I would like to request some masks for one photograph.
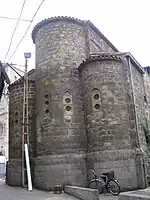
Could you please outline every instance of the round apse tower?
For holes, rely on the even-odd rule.
[[[84,22],[72,18],[62,17],[55,18],[51,18],[43,21],[36,25],[32,33],[33,42],[35,43],[36,47],[36,111],[37,109],[36,118],[36,156],[34,166],[34,184],[36,188],[51,190],[56,184],[71,184],[81,186],[86,186],[86,167],[85,163],[86,141],[86,134],[84,124],[83,104],[81,94],[81,88],[79,78],[78,65],[86,57],[85,48],[85,37]]]
[[[126,178],[128,178],[131,172],[136,179],[136,170],[132,167],[135,165],[132,147],[132,141],[130,136],[134,133],[134,128],[130,120],[131,112],[129,109],[130,105],[128,104],[130,95],[131,93],[124,88],[125,82],[125,70],[123,66],[121,57],[115,55],[105,54],[101,54],[90,58],[81,64],[79,68],[84,100],[84,107],[85,113],[87,134],[88,148],[87,160],[88,178],[91,178],[93,168],[99,173],[107,172],[114,170],[117,177],[121,186],[125,188]],[[126,173],[122,173],[123,170]],[[131,99],[130,102],[131,105]]]
[[[9,138],[9,160],[7,164],[6,182],[8,185],[17,186],[21,186],[22,184],[22,173],[21,175],[22,167],[22,129],[23,109],[23,103],[24,87],[24,83],[23,79],[19,79],[19,80],[15,82],[9,86]],[[28,94],[29,98],[28,97],[29,107],[29,151],[31,161],[32,159],[35,155],[35,142],[34,144],[35,138],[35,114],[34,116],[35,108],[35,84],[34,80],[30,80],[30,76],[28,86],[29,88]],[[29,74],[35,71],[33,70],[28,74],[31,75]]]

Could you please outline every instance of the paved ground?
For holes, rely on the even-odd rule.
[[[5,185],[4,181],[0,180],[0,200],[77,200],[77,199],[73,197],[63,193],[64,194],[54,194],[49,192],[45,192],[36,190],[34,190],[31,192],[29,192],[25,189],[14,187],[12,187]],[[114,196],[106,194],[104,195],[100,195],[100,200],[118,200],[118,198]]]
[[[121,194],[119,199],[122,200],[127,199],[125,200],[134,199],[136,198],[138,200],[143,200],[141,199],[145,200],[148,199],[146,200],[150,200],[150,187],[142,190],[141,190],[126,192]]]
[[[100,200],[118,200],[118,197],[116,196],[114,196],[110,194],[104,194],[100,195]]]

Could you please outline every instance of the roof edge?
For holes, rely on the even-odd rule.
[[[124,52],[125,56],[130,58],[131,59],[131,63],[135,65],[138,70],[143,74],[145,74],[145,73],[144,69],[139,63],[133,56],[130,52],[125,52],[125,54]]]
[[[89,21],[86,21],[89,26],[103,39],[104,39],[104,40],[114,51],[119,52],[117,48],[105,37],[102,33],[92,22],[88,20]]]
[[[39,29],[45,25],[47,25],[49,23],[55,22],[59,20],[66,20],[71,21],[80,25],[81,25],[85,26],[83,25],[88,24],[103,40],[104,38],[104,40],[114,51],[118,52],[118,50],[100,31],[90,20],[81,20],[77,18],[64,16],[60,16],[56,17],[57,16],[49,18],[43,20],[35,25],[35,28],[34,26],[31,36],[32,34],[32,38],[34,45],[35,43],[35,37],[36,33]]]
[[[49,23],[55,22],[59,20],[66,20],[74,22],[81,25],[84,25],[84,21],[73,17],[61,16],[55,17],[57,16],[49,18],[43,20],[35,25],[35,28],[34,26],[31,36],[32,34],[32,38],[34,45],[35,43],[35,35],[38,30],[45,25],[47,25]]]
[[[24,76],[23,76],[8,86],[8,90],[9,90],[14,86],[18,84],[22,84],[24,79]],[[35,69],[33,69],[28,72],[28,76],[29,76],[35,72]],[[30,83],[30,82],[34,82],[36,81],[32,79],[27,81]]]
[[[91,55],[88,59],[81,61],[83,62],[79,65],[78,69],[81,70],[83,70],[81,69],[85,66],[84,65],[94,61],[105,60],[113,60],[121,62],[122,60],[121,56],[116,54],[104,53],[100,53],[102,54],[95,54]]]
[[[14,86],[23,84],[23,80],[19,80],[21,81],[16,81],[10,85],[8,87],[9,92]],[[35,80],[28,80],[28,83],[35,83]]]

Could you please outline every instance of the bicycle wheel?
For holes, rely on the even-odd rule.
[[[103,186],[104,188],[103,184],[104,185],[100,180],[94,180],[90,181],[90,182],[88,186],[89,188],[94,189],[98,189],[99,193],[102,193],[103,191]]]
[[[107,188],[110,193],[114,195],[118,195],[120,192],[120,187],[117,181],[113,180],[108,180],[107,184]]]

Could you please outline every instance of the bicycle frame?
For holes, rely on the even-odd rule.
[[[100,190],[99,191],[99,193],[100,193],[104,191],[104,189],[108,190],[111,194],[116,195],[118,195],[120,192],[120,187],[118,181],[115,179],[113,173],[111,177],[111,174],[106,173],[100,175],[100,177],[99,179],[95,172],[94,169],[92,173],[93,177],[92,179],[89,183],[89,187],[92,183],[96,183],[96,189]],[[115,183],[115,187],[117,187],[117,191],[114,192],[111,188],[110,186],[112,185],[108,185],[111,183]],[[106,175],[108,174],[108,176]]]
[[[100,178],[104,181],[105,185],[106,188],[107,186],[108,181],[112,180],[110,179],[106,176],[104,175],[100,175]],[[95,181],[93,180],[97,181],[101,181],[100,180],[95,173],[94,169],[92,173],[93,175],[93,179],[90,181]],[[117,183],[119,182],[115,179],[111,179],[117,182]]]

